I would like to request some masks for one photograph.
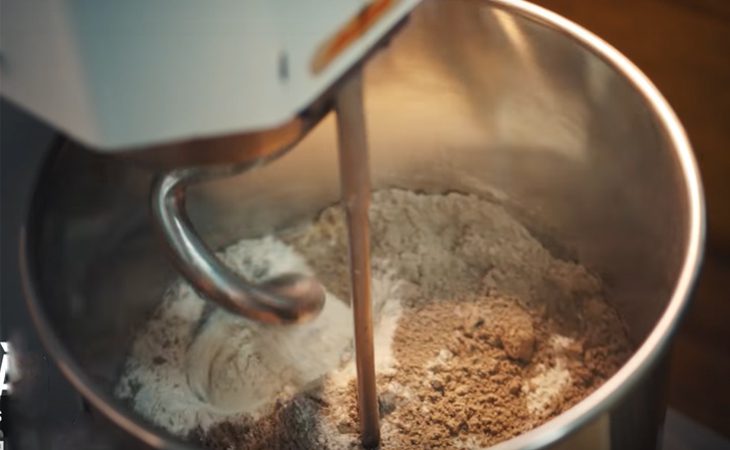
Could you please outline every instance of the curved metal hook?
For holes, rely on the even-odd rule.
[[[234,174],[252,166],[247,164],[217,170],[194,168],[175,170],[158,177],[153,184],[150,200],[152,218],[176,267],[201,295],[231,312],[259,322],[274,324],[295,323],[305,321],[317,315],[323,307],[325,299],[324,289],[315,278],[298,274],[285,274],[258,284],[252,284],[223,264],[197,234],[185,210],[186,187],[190,184],[213,178]]]

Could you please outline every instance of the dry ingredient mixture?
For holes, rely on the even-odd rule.
[[[600,280],[579,264],[554,258],[532,235],[500,206],[474,196],[458,194],[428,195],[400,190],[387,190],[374,193],[371,212],[376,365],[382,421],[382,449],[483,448],[533,428],[577,403],[611,376],[630,355],[631,350],[621,318],[604,299]],[[155,424],[216,450],[329,448],[340,449],[359,448],[348,282],[349,278],[345,221],[339,207],[327,208],[313,224],[272,237],[238,242],[219,255],[234,269],[255,281],[288,272],[314,273],[328,290],[325,310],[309,324],[287,327],[269,327],[246,321],[209,306],[181,281],[170,287],[159,309],[136,337],[116,393]]]

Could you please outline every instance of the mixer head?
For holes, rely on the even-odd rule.
[[[279,149],[301,136],[323,115],[335,84],[393,32],[418,1],[414,0],[384,0],[344,2],[320,0],[313,2],[259,0],[243,2],[103,2],[30,2],[23,0],[10,0],[3,3],[2,95],[71,137],[102,152],[130,154],[155,163],[185,165],[255,158]],[[203,146],[216,155],[198,153]]]
[[[325,292],[314,278],[296,274],[255,285],[227,269],[196,232],[185,211],[186,186],[248,169],[278,156],[292,146],[330,110],[339,86],[354,77],[360,90],[359,65],[397,29],[418,0],[374,0],[370,2],[256,0],[243,2],[203,3],[191,0],[159,2],[83,2],[76,0],[41,2],[10,0],[3,4],[2,94],[72,138],[103,153],[121,155],[163,169],[151,188],[150,203],[152,220],[174,265],[202,295],[232,312],[267,323],[293,323],[311,318],[321,310]]]

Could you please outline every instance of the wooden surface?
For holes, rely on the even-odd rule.
[[[622,51],[652,79],[672,105],[686,127],[694,147],[703,177],[708,209],[708,242],[705,263],[690,310],[683,323],[673,351],[670,380],[670,403],[679,410],[725,435],[730,437],[730,0],[532,0],[586,27]]]

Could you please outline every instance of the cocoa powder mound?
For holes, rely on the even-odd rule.
[[[396,334],[395,349],[402,373],[397,380],[414,393],[410,399],[402,399],[390,418],[398,432],[384,435],[384,447],[397,448],[453,448],[459,436],[474,437],[474,444],[485,445],[514,436],[532,427],[533,422],[521,396],[522,360],[531,358],[535,342],[534,328],[525,311],[517,305],[507,301],[496,304],[485,298],[459,302],[445,301],[429,304],[414,312]],[[509,323],[493,326],[500,321],[486,313],[489,308],[499,309],[509,321],[522,325],[518,329]],[[427,342],[426,349],[413,353],[414,342]]]
[[[605,381],[630,354],[620,320],[612,309],[606,308],[600,318],[592,316],[591,321],[600,331],[590,333],[582,340],[566,339],[565,345],[556,345],[553,341],[555,323],[539,312],[526,310],[515,298],[503,298],[486,295],[469,299],[443,300],[426,304],[405,313],[395,337],[394,347],[399,366],[398,374],[380,379],[380,385],[384,387],[380,401],[388,406],[383,422],[382,448],[405,449],[472,447],[486,447],[528,431],[572,406]],[[535,372],[564,363],[566,374],[570,374],[570,383],[550,399],[550,407],[537,413],[529,409],[527,400],[531,379]],[[348,393],[334,400],[349,404],[348,424],[340,427],[356,429],[356,407],[353,387]],[[388,390],[393,386],[398,386],[397,394]],[[586,305],[589,310],[596,305]]]
[[[319,414],[319,404],[309,397],[302,395],[276,405],[271,413],[262,420],[255,420],[244,416],[237,419],[221,422],[214,425],[206,431],[197,429],[191,433],[190,439],[211,450],[226,450],[243,448],[251,450],[287,449],[310,448],[320,448],[316,433],[312,432],[316,425],[316,421]]]

